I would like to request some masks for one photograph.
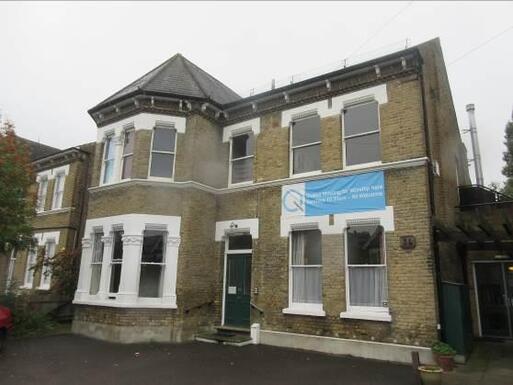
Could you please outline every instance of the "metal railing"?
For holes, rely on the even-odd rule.
[[[464,186],[458,186],[460,202],[460,207],[469,207],[509,202],[513,202],[513,198],[507,195],[482,185],[468,185]]]

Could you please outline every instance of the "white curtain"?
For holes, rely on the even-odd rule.
[[[387,297],[386,268],[383,266],[368,266],[362,267],[350,266],[349,272],[350,305],[355,306],[386,307]]]
[[[321,266],[311,266],[305,265],[305,258],[306,234],[303,232],[294,232],[292,238],[292,283],[293,288],[292,293],[292,301],[295,303],[322,303],[321,295],[322,296],[321,270]]]

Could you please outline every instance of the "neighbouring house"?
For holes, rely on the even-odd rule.
[[[319,76],[243,98],[179,53],[88,111],[98,127],[89,191],[73,329],[77,333],[117,342],[166,341],[187,341],[220,325],[231,330],[250,330],[254,342],[407,362],[413,349],[419,352],[423,361],[430,361],[429,346],[440,337],[442,270],[457,270],[461,251],[454,242],[438,242],[438,229],[457,226],[458,185],[470,184],[465,150],[460,136],[439,39],[420,45]],[[36,219],[42,221],[74,214],[71,201],[64,199],[65,213],[44,212]],[[72,236],[80,232],[67,230],[66,222],[49,224]],[[47,208],[51,208],[52,192],[49,188]]]
[[[46,263],[38,264],[38,258],[50,259],[60,250],[66,249],[71,251],[80,245],[80,240],[83,235],[83,225],[85,221],[87,190],[89,182],[89,159],[95,146],[88,144],[63,150],[47,146],[21,138],[18,139],[27,144],[31,154],[31,159],[35,177],[33,188],[36,196],[36,214],[32,221],[36,248],[20,250],[13,249],[10,254],[6,271],[5,290],[13,289],[25,291],[30,290],[33,295],[32,300],[43,310],[48,311],[72,299],[64,297],[62,293],[52,289],[52,275],[51,266]]]

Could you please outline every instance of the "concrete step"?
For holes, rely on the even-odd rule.
[[[234,346],[245,346],[253,343],[249,333],[244,333],[240,331],[236,332],[223,329],[213,333],[208,333],[198,334],[195,338],[196,341],[204,342],[209,343],[215,343]]]

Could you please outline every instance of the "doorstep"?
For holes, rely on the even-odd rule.
[[[253,342],[249,332],[249,329],[245,328],[225,326],[216,327],[217,331],[213,333],[204,333],[196,335],[195,340],[202,342],[223,344],[226,345],[242,347],[251,344]]]

